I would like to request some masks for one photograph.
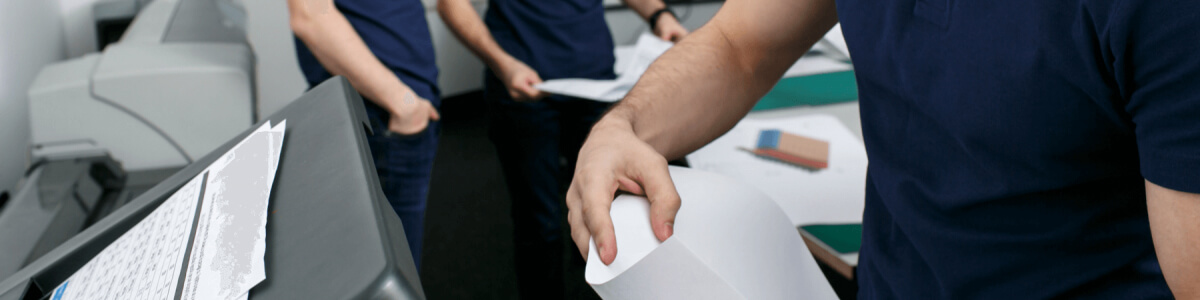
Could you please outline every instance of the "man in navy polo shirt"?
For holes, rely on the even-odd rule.
[[[712,21],[658,59],[626,99],[596,124],[581,151],[567,203],[573,238],[582,250],[593,236],[603,262],[610,263],[618,251],[607,209],[617,189],[647,194],[651,204],[651,223],[660,240],[671,236],[674,217],[681,203],[667,173],[666,161],[697,149],[730,129],[806,50],[840,19],[856,70],[864,138],[869,158],[863,243],[858,272],[861,299],[1019,299],[1084,298],[1143,299],[1200,299],[1200,112],[1200,2],[1188,0],[1132,1],[1108,0],[1010,1],[901,0],[891,1],[829,0],[729,1]]]
[[[288,0],[291,26],[297,37],[296,50],[301,68],[311,88],[334,75],[343,75],[362,96],[374,134],[367,138],[384,194],[402,222],[413,258],[419,268],[427,192],[437,141],[438,128],[436,108],[440,102],[434,52],[422,2],[417,0]]]
[[[482,20],[468,0],[439,0],[438,9],[443,19],[463,43],[485,62],[485,99],[489,108],[489,135],[497,150],[511,196],[518,288],[522,299],[554,299],[563,297],[562,193],[571,170],[560,166],[562,158],[573,161],[589,128],[607,108],[609,104],[574,98],[544,94],[533,87],[544,79],[571,78],[613,79],[614,47],[601,0],[489,0],[486,14]],[[661,0],[623,0],[634,11],[647,20],[656,35],[667,40],[678,40],[687,33]]]

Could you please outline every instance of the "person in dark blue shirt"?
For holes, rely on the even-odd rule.
[[[614,45],[604,15],[604,8],[601,0],[490,0],[483,20],[467,0],[439,0],[438,12],[457,37],[487,65],[484,77],[485,98],[489,109],[489,135],[496,147],[512,201],[511,215],[513,220],[518,289],[522,299],[554,299],[563,297],[563,282],[562,193],[573,164],[560,165],[563,158],[572,163],[588,130],[609,105],[605,103],[542,93],[533,86],[545,80],[565,78],[613,79]],[[625,0],[626,4],[644,18],[656,21],[650,24],[656,35],[667,40],[678,40],[688,33],[659,0]]]
[[[655,62],[625,99],[595,125],[582,149],[567,201],[574,241],[582,248],[594,237],[602,260],[608,264],[618,252],[607,210],[617,189],[649,195],[652,225],[659,239],[670,237],[680,201],[667,173],[666,158],[681,157],[728,131],[805,51],[840,19],[856,72],[863,133],[869,160],[863,242],[857,275],[862,299],[1172,299],[1200,299],[1200,140],[1200,2],[1177,0],[1145,1],[1095,0],[1030,1],[895,0],[891,1],[833,0],[728,1],[714,19]]]
[[[345,76],[364,99],[366,111],[374,133],[367,140],[384,194],[403,224],[406,238],[418,268],[420,263],[425,209],[431,170],[437,143],[438,128],[436,108],[440,102],[434,51],[422,3],[417,0],[288,0],[291,26],[296,35],[297,58],[311,88],[334,75]]]

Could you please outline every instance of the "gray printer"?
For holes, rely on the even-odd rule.
[[[31,166],[11,199],[0,206],[0,259],[0,281],[22,268],[172,174],[218,147],[254,123],[254,57],[246,41],[243,27],[245,15],[238,3],[227,0],[156,0],[145,3],[120,41],[96,53],[44,67],[28,90],[31,138]]]
[[[238,24],[244,23],[231,2],[206,0],[158,0],[149,3],[141,10],[119,42],[108,47],[102,52],[46,66],[29,88],[31,141],[34,146],[75,141],[90,141],[109,152],[129,172],[163,169],[178,169],[210,151],[254,122],[254,57]]]

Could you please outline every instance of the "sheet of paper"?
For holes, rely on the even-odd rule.
[[[265,251],[265,230],[268,202],[278,162],[286,124],[284,122],[272,129],[269,123],[255,131],[210,165],[207,188],[204,195],[195,238],[197,242],[193,247],[183,287],[182,299],[239,299],[265,278],[265,266],[263,262]]]
[[[267,203],[278,165],[286,124],[282,122],[275,127],[265,124],[239,143],[173,194],[137,224],[94,257],[53,292],[54,299],[247,299],[249,289],[265,278],[265,228]]]
[[[644,31],[636,43],[634,52],[630,62],[621,72],[616,81],[631,85],[637,82],[655,60],[674,45],[672,42],[662,40],[652,34]]]
[[[829,45],[836,50],[840,54],[844,56],[846,60],[850,60],[850,53],[841,28],[840,23],[838,23],[826,34],[822,40],[825,43]]]
[[[614,71],[619,74],[618,78],[611,80],[580,79],[576,78],[549,80],[539,84],[537,88],[547,92],[604,102],[614,102],[620,100],[633,86],[654,60],[671,47],[673,43],[662,40],[649,33],[642,33],[633,49],[625,48],[614,49],[614,54],[618,57]]]
[[[615,60],[614,65],[614,72],[619,75],[622,74],[629,69],[634,60],[637,49],[636,45],[625,45],[623,46],[618,46],[614,47],[614,56]]]
[[[551,93],[604,102],[616,102],[623,98],[633,87],[654,61],[673,46],[673,43],[659,39],[650,33],[643,33],[634,46],[621,46],[614,49],[615,60],[614,71],[618,74],[618,78],[611,80],[603,80],[572,78],[549,80],[535,86],[540,90]],[[809,55],[801,58],[789,68],[783,77],[795,77],[834,72],[852,70],[851,65],[829,57]]]
[[[812,75],[853,70],[853,67],[849,64],[825,56],[807,55],[801,58],[794,64],[784,72],[783,78],[807,76]]]
[[[763,193],[750,186],[719,174],[685,168],[669,167],[672,179],[683,202],[674,226],[674,235],[660,244],[650,230],[648,205],[644,197],[626,195],[618,196],[610,210],[617,240],[618,253],[613,263],[607,266],[599,261],[594,243],[590,246],[585,277],[601,297],[608,299],[838,299],[800,236],[780,208]]]
[[[184,185],[141,221],[123,234],[55,289],[52,299],[174,299],[184,264],[184,258],[202,190],[203,173]]]
[[[723,174],[755,187],[770,196],[786,213],[795,225],[853,223],[861,223],[865,196],[865,183],[868,160],[863,143],[832,115],[812,115],[799,117],[766,120],[744,119],[724,135],[686,157],[692,168]],[[829,165],[827,169],[812,171],[779,162],[764,159],[737,148],[753,148],[757,143],[758,133],[764,129],[778,129],[791,133],[828,141],[830,145]]]
[[[726,175],[762,190],[784,209],[793,224],[836,223],[863,223],[863,210],[866,187],[866,151],[862,142],[832,115],[807,115],[794,118],[764,120],[746,119],[739,122],[729,132],[688,156],[688,161],[693,168]],[[780,130],[829,142],[829,168],[814,171],[795,167],[785,163],[766,160],[737,148],[753,148],[757,144],[758,132],[763,130]]]

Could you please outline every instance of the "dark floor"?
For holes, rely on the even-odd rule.
[[[480,92],[444,99],[440,110],[443,124],[439,148],[434,167],[427,209],[421,280],[428,299],[517,299],[512,237],[512,222],[509,216],[510,201],[494,148],[487,137],[486,109]],[[564,281],[570,299],[599,299],[583,280],[583,262],[572,247],[565,252],[572,256],[563,258],[571,260]]]

